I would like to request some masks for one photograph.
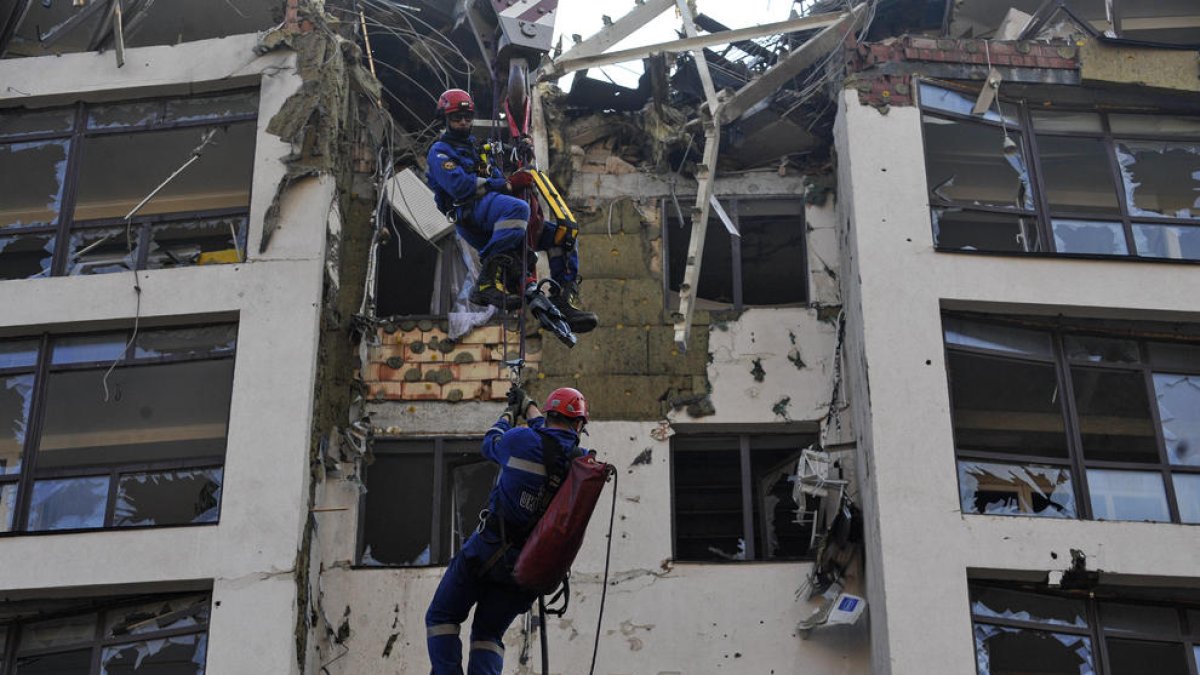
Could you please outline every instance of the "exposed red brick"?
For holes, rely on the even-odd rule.
[[[498,325],[491,325],[477,328],[468,333],[460,339],[460,343],[465,344],[485,344],[492,345],[501,343],[502,333],[502,328]]]
[[[435,383],[427,382],[405,382],[400,384],[402,391],[402,398],[405,400],[441,400],[443,397],[442,386]]]
[[[368,384],[368,399],[375,400],[402,400],[405,398],[403,390],[403,385],[400,383],[389,382],[385,383],[378,383]]]

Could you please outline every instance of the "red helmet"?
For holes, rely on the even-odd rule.
[[[440,96],[437,103],[437,114],[442,117],[455,112],[467,112],[474,113],[475,110],[472,98],[466,91],[459,89],[449,89]]]
[[[573,388],[559,388],[550,393],[543,409],[546,413],[554,412],[568,418],[581,418],[587,421],[588,415],[586,400],[581,392]]]

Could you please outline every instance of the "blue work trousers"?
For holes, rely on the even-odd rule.
[[[529,204],[515,197],[495,192],[488,192],[475,201],[468,218],[459,218],[456,228],[459,235],[479,252],[480,256],[484,259],[501,254],[514,254],[519,256],[530,214]],[[523,224],[519,227],[511,227],[515,220]]]
[[[450,563],[437,589],[426,614],[427,644],[433,675],[462,675],[462,644],[458,629],[474,605],[475,612],[471,630],[467,675],[500,675],[503,663],[503,635],[516,617],[527,611],[537,596],[516,586],[511,579],[511,571],[520,550],[512,547],[488,570],[480,575],[483,567],[501,545],[500,537],[495,533],[485,530],[473,534]]]

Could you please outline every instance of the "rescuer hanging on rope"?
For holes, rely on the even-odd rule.
[[[504,652],[503,635],[514,619],[529,609],[539,592],[519,587],[513,579],[513,569],[526,540],[566,475],[572,460],[585,454],[577,445],[588,419],[587,402],[578,390],[566,388],[556,390],[547,398],[545,418],[525,391],[515,387],[509,394],[509,406],[485,436],[481,450],[485,457],[501,466],[501,473],[489,496],[487,509],[481,516],[481,524],[452,559],[426,613],[427,643],[433,675],[463,674],[460,626],[474,605],[475,613],[470,635],[468,672],[474,675],[501,674]],[[521,416],[528,418],[528,427],[513,427]]]
[[[506,179],[496,166],[484,160],[475,139],[470,133],[475,111],[471,95],[460,89],[449,89],[438,98],[437,114],[445,123],[445,131],[428,151],[427,182],[434,192],[438,208],[455,222],[457,234],[480,253],[481,270],[469,300],[475,304],[496,306],[508,310],[519,308],[526,270],[521,270],[530,211],[530,204],[514,195],[533,185],[535,179],[528,171],[517,171]],[[547,221],[533,248],[548,252],[552,279],[560,288],[550,299],[575,333],[593,330],[598,322],[595,314],[581,309],[579,305],[579,270],[575,239],[578,230]]]

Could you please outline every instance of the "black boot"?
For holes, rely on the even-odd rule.
[[[506,279],[509,275],[508,269],[512,260],[507,256],[496,255],[484,259],[481,264],[481,270],[476,284],[469,297],[471,303],[482,306],[490,305],[507,311],[521,307],[521,295],[510,292],[506,283]]]
[[[553,304],[559,309],[574,333],[586,333],[596,328],[598,324],[598,318],[596,314],[582,309],[580,303],[578,281],[562,284],[558,294],[551,298]]]

